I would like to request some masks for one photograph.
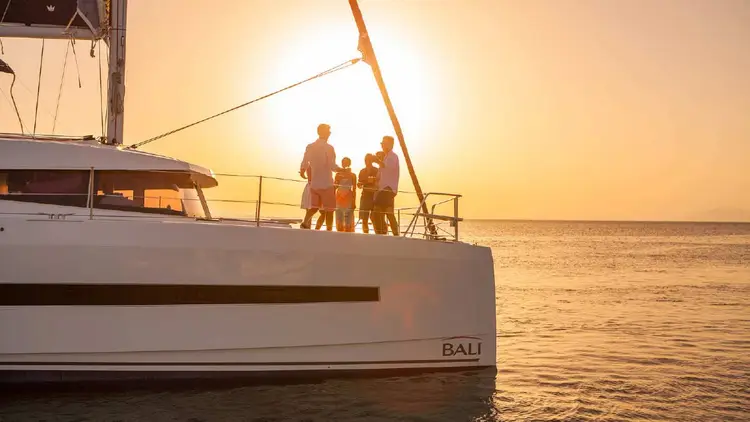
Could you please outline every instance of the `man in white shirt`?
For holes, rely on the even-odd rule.
[[[399,178],[400,174],[399,163],[399,158],[393,150],[394,144],[394,138],[390,136],[384,136],[381,142],[383,157],[376,162],[379,164],[378,183],[378,190],[375,195],[374,204],[373,223],[376,234],[387,234],[387,227],[385,223],[385,217],[387,217],[393,233],[396,237],[400,234],[397,220],[394,213],[394,201],[398,191]]]
[[[326,124],[320,124],[317,129],[319,139],[307,145],[304,156],[300,165],[300,174],[304,179],[306,171],[310,176],[310,195],[311,207],[307,211],[303,222],[300,227],[306,229],[310,228],[312,218],[319,209],[324,213],[327,231],[332,231],[333,213],[336,207],[334,183],[332,173],[342,169],[336,164],[336,156],[334,148],[328,142],[331,133],[330,126]]]

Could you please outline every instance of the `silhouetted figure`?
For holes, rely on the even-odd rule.
[[[301,208],[307,210],[313,209],[312,202],[310,190],[310,186],[311,170],[308,168],[305,175],[301,175],[308,180],[303,191],[301,202]],[[325,219],[325,212],[320,209],[320,214],[316,224],[316,228],[318,231],[321,227]]]
[[[357,185],[362,191],[360,195],[360,206],[359,217],[362,222],[362,228],[364,233],[369,233],[369,226],[370,216],[373,209],[374,201],[374,196],[378,188],[377,184],[378,168],[374,167],[375,155],[367,153],[365,157],[365,167],[360,171]]]
[[[312,218],[319,209],[324,211],[327,230],[332,230],[333,214],[336,204],[332,173],[342,170],[336,163],[336,156],[334,148],[327,143],[331,133],[329,124],[320,124],[317,129],[318,139],[307,146],[300,167],[300,175],[304,178],[308,168],[311,170],[310,188],[311,208],[307,210],[304,220],[300,227],[306,229],[310,228]]]
[[[343,169],[336,174],[335,182],[336,188],[336,223],[337,231],[346,232],[354,232],[354,210],[356,207],[356,190],[357,180],[356,176],[351,169],[351,159],[346,157],[342,159],[342,165]]]
[[[394,236],[399,236],[399,227],[394,212],[394,203],[398,190],[398,185],[400,172],[399,165],[399,159],[393,150],[394,142],[394,138],[390,136],[384,136],[381,145],[383,154],[375,159],[379,166],[378,179],[378,190],[375,195],[374,200],[374,208],[373,223],[377,234],[387,234],[387,227],[384,219],[387,217],[389,222]]]

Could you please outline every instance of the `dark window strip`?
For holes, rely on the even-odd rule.
[[[28,361],[16,362],[0,362],[0,366],[109,366],[125,366],[129,367],[138,366],[310,366],[319,365],[330,366],[353,365],[377,365],[400,364],[421,364],[444,363],[472,363],[479,362],[479,358],[467,358],[463,359],[438,359],[416,360],[394,360],[372,361],[337,361],[315,362],[228,362],[224,361],[220,362],[180,362],[176,361],[154,362],[75,362],[68,361],[60,362],[32,362]]]
[[[173,305],[240,304],[280,304],[342,302],[370,302],[379,301],[379,287],[323,286],[195,285],[109,284],[0,284],[0,306],[88,306]]]

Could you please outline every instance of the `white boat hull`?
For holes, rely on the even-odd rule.
[[[495,366],[495,289],[491,254],[487,248],[455,243],[356,234],[245,226],[187,220],[151,221],[88,219],[84,217],[56,220],[26,216],[0,217],[0,298],[0,378],[4,381],[33,380],[35,374],[92,374],[103,376],[126,373],[179,374],[220,373],[295,374],[311,371],[340,372],[390,370],[436,370]],[[175,288],[168,297],[159,288]],[[203,289],[223,288],[206,296]],[[354,291],[341,294],[339,286]]]

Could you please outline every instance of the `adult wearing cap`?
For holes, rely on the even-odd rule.
[[[394,235],[399,236],[399,227],[394,212],[394,207],[395,197],[398,192],[398,186],[400,173],[399,162],[399,158],[393,150],[394,144],[394,138],[391,136],[384,136],[381,142],[382,152],[383,150],[382,158],[376,158],[379,167],[378,178],[378,190],[374,199],[373,225],[377,234],[387,234],[387,227],[384,219],[387,217]]]

